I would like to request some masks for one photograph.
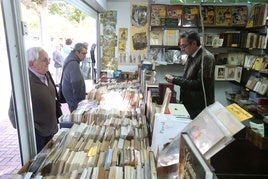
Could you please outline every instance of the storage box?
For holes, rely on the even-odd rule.
[[[247,128],[246,135],[246,139],[247,139],[261,150],[268,149],[268,139],[267,137],[263,137],[259,134],[255,132],[249,128]]]

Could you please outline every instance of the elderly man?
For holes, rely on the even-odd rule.
[[[53,135],[58,131],[57,119],[56,114],[56,92],[53,80],[49,76],[48,67],[50,63],[50,60],[46,51],[40,47],[32,47],[26,51],[26,60],[28,61],[29,77],[31,93],[33,112],[35,130],[36,140],[37,152],[40,152],[42,148],[46,145],[48,141],[52,139]]]

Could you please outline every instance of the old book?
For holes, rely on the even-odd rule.
[[[149,153],[149,157],[150,171],[150,175],[151,177],[149,178],[153,179],[157,179],[157,169],[156,165],[155,156],[153,152],[151,150]]]
[[[166,5],[158,4],[152,4],[151,7],[150,22],[151,26],[164,26],[165,24],[166,9]]]
[[[267,92],[268,86],[268,80],[266,79],[262,79],[261,82],[261,84],[258,91],[259,94],[263,95]]]
[[[218,26],[232,26],[232,15],[231,6],[216,6],[215,9],[215,25]]]
[[[163,30],[161,29],[155,29],[151,31],[150,30],[149,36],[150,34],[150,45],[163,45]]]
[[[213,176],[214,170],[213,168],[209,163],[200,153],[191,139],[187,134],[183,133],[181,136],[180,147],[179,165],[178,170],[179,178],[185,178],[189,177],[190,178],[194,178],[198,175],[198,178],[204,178],[208,179],[211,178],[215,178],[214,174]]]
[[[253,90],[258,80],[258,78],[252,75],[251,75],[248,80],[246,84],[246,87],[251,90]]]
[[[181,26],[181,22],[182,10],[182,6],[180,5],[167,5],[166,8],[166,27],[176,27]]]
[[[232,6],[232,25],[235,26],[245,26],[247,24],[248,16],[248,7],[246,6]]]
[[[182,11],[182,26],[185,27],[197,27],[199,23],[199,6],[191,5],[184,5]]]
[[[164,30],[163,41],[163,45],[168,46],[177,46],[178,44],[179,34],[179,30],[170,29],[166,29]]]
[[[210,5],[206,6],[201,6],[201,9],[203,17],[203,24],[206,26],[211,26],[215,25],[215,6],[211,6]]]

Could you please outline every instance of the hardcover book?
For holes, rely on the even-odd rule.
[[[248,10],[247,6],[233,6],[232,9],[232,25],[235,26],[245,26],[247,24],[248,16]]]
[[[202,6],[201,9],[202,7],[203,22],[204,26],[211,26],[215,25],[215,6]]]
[[[151,7],[151,14],[150,18],[151,16],[150,22],[151,26],[164,26],[165,24],[166,9],[166,5],[154,4],[152,4]]]
[[[150,45],[162,45],[163,43],[163,32],[160,28],[160,30],[154,30],[150,31]]]
[[[182,20],[182,26],[185,27],[197,27],[199,23],[199,7],[197,6],[189,5],[185,5],[184,7],[183,5],[182,13],[183,11]]]
[[[166,8],[166,26],[169,27],[176,27],[181,26],[181,22],[182,10],[182,6],[178,5],[167,5]]]
[[[229,6],[216,6],[215,9],[215,19],[216,17],[215,24],[217,26],[232,26],[232,16],[231,7]]]

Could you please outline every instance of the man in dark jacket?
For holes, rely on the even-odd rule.
[[[182,104],[184,104],[192,119],[193,119],[207,106],[215,102],[214,81],[215,59],[212,53],[207,50],[201,46],[200,38],[198,33],[194,31],[190,31],[182,34],[179,40],[180,49],[188,55],[188,58],[185,67],[184,72],[182,76],[175,76],[168,74],[165,75],[165,79],[169,82],[180,86],[180,100]]]
[[[70,112],[73,112],[77,107],[79,102],[85,99],[86,95],[86,91],[84,78],[80,68],[80,62],[84,60],[86,56],[87,52],[87,46],[83,43],[77,43],[74,47],[74,48],[70,53],[65,60],[63,68],[62,79],[62,92],[65,98],[69,108]]]
[[[47,142],[51,140],[53,136],[58,130],[57,120],[56,113],[56,94],[55,87],[52,81],[49,77],[48,67],[50,63],[50,60],[48,56],[47,52],[40,47],[33,47],[28,49],[26,53],[26,58],[28,61],[29,77],[30,83],[33,112],[35,131],[36,138],[37,152],[40,152],[43,147],[47,144]]]

